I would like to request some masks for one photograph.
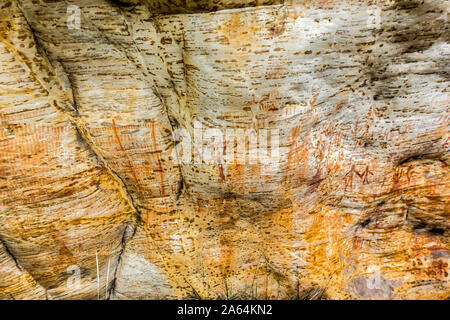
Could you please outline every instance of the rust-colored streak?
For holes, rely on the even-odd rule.
[[[350,169],[345,175],[345,186],[344,191],[346,191],[349,186],[351,190],[353,187],[353,178],[354,174],[355,174],[360,177],[361,177],[361,175],[356,169],[355,164],[352,164]]]

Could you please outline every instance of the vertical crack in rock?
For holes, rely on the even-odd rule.
[[[117,279],[117,275],[120,265],[122,261],[122,257],[126,247],[126,244],[132,239],[135,234],[137,230],[137,224],[127,224],[125,227],[122,238],[121,243],[121,250],[118,257],[118,260],[115,267],[113,275],[113,281],[112,279],[111,285],[108,291],[108,296],[106,297],[108,300],[112,297],[114,297],[115,293]]]

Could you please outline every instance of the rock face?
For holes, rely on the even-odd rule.
[[[223,0],[181,1],[126,0],[119,1],[0,0],[0,299],[132,299],[221,298],[444,299],[450,297],[449,60],[449,1],[436,0],[406,1],[310,0],[276,1]]]

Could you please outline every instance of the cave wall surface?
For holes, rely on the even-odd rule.
[[[450,1],[270,0],[203,0],[199,1],[107,0],[0,0],[0,299],[108,299],[251,298],[284,299],[322,298],[341,299],[444,299],[450,297],[449,270],[450,257],[449,84],[450,37],[448,19]]]

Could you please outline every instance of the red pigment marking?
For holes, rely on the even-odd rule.
[[[410,165],[407,170],[406,175],[408,182],[409,185],[411,178],[412,173],[413,175],[413,165]]]
[[[368,177],[369,173],[370,175],[374,175],[373,174],[370,170],[368,165],[367,164],[365,171],[360,175],[359,176],[362,180],[364,185],[365,184],[369,184]]]
[[[392,181],[392,186],[391,191],[394,191],[398,189],[400,184],[400,180],[403,174],[403,172],[402,168],[396,168],[396,169],[393,176]]]

